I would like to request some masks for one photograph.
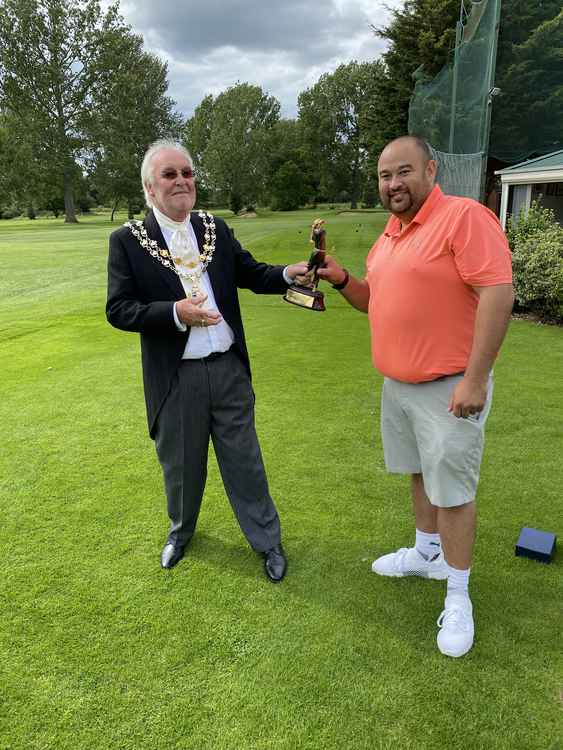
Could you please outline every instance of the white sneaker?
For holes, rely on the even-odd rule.
[[[460,657],[467,653],[472,647],[474,638],[474,625],[471,600],[465,595],[451,594],[446,597],[443,611],[437,621],[440,630],[437,636],[437,645],[442,654],[453,657]]]
[[[402,548],[393,553],[387,554],[375,560],[372,564],[372,571],[380,575],[393,577],[418,576],[426,578],[443,580],[447,578],[447,565],[444,559],[442,551],[435,559],[428,561],[414,548]]]

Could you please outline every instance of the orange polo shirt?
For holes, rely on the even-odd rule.
[[[505,235],[496,216],[487,208],[471,199],[444,195],[437,184],[412,221],[402,230],[400,222],[395,216],[390,218],[383,233],[371,249],[366,262],[370,297],[368,313],[371,330],[373,365],[385,376],[404,382],[422,382],[465,370],[472,347],[478,297],[472,287],[512,283],[511,255]]]

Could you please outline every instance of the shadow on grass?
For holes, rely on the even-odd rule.
[[[332,616],[351,618],[356,622],[372,625],[375,621],[388,622],[390,630],[400,631],[400,638],[415,644],[419,640],[421,619],[432,626],[441,609],[445,592],[445,583],[411,578],[398,581],[379,577],[371,572],[371,559],[368,550],[374,550],[371,543],[328,538],[311,540],[291,538],[283,542],[288,560],[288,573],[282,584],[274,585],[265,579],[261,555],[244,546],[244,540],[229,542],[215,536],[197,532],[186,551],[186,557],[175,570],[180,574],[201,574],[189,570],[190,562],[213,567],[218,574],[241,579],[246,582],[257,582],[276,590],[283,607],[289,606],[289,600],[300,600],[299,608],[323,609]],[[405,598],[408,589],[409,598]]]
[[[244,539],[229,542],[206,533],[198,533],[193,539],[186,556],[187,563],[198,562],[199,572],[177,566],[179,575],[201,575],[201,565],[214,568],[218,575],[238,579],[243,587],[264,587],[264,603],[281,613],[287,610],[310,611],[311,617],[349,623],[355,631],[363,629],[373,637],[374,629],[383,642],[390,640],[412,654],[413,658],[441,660],[453,665],[458,660],[445,660],[437,651],[435,639],[437,632],[436,620],[442,610],[446,589],[446,581],[431,581],[419,578],[389,579],[371,573],[372,558],[388,550],[378,549],[368,541],[326,537],[322,539],[288,538],[284,545],[288,558],[288,575],[282,583],[274,586],[264,576],[261,556],[244,546]],[[501,670],[516,668],[519,661],[537,658],[537,638],[555,643],[557,606],[553,583],[559,572],[557,565],[543,566],[538,563],[523,567],[516,558],[514,574],[521,577],[520,586],[515,586],[484,568],[487,563],[483,561],[476,573],[472,588],[476,625],[476,646],[463,660],[496,667]],[[521,612],[522,596],[533,598],[533,588],[544,601],[551,599],[553,616],[538,624],[534,612]],[[508,637],[513,647],[499,649],[498,644]],[[498,604],[502,600],[503,613],[499,620]]]

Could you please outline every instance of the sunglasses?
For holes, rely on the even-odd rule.
[[[166,169],[161,172],[161,177],[167,180],[174,180],[179,175],[185,179],[191,179],[193,176],[193,170],[190,168],[185,168],[179,171],[172,169]]]

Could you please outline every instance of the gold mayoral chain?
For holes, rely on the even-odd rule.
[[[160,248],[155,240],[149,238],[144,224],[140,221],[131,221],[125,223],[139,243],[149,254],[158,260],[161,264],[175,273],[181,278],[188,280],[193,285],[192,294],[196,294],[199,290],[199,280],[212,260],[215,251],[216,241],[216,230],[214,216],[209,213],[201,211],[197,214],[202,220],[204,227],[204,238],[203,251],[199,256],[200,265],[196,268],[194,262],[171,254],[167,249]],[[184,270],[183,264],[193,270]]]

